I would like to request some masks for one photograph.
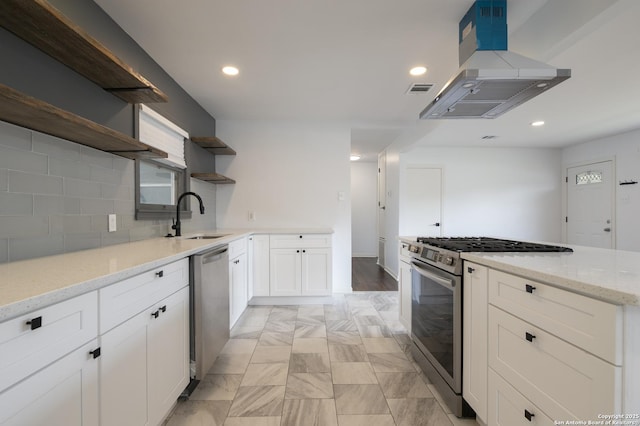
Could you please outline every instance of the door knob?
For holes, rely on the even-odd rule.
[[[602,230],[605,232],[610,232],[611,230],[611,228],[609,227],[607,227]]]

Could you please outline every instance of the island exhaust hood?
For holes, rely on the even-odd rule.
[[[570,77],[571,69],[559,69],[535,60],[507,51],[506,0],[477,0],[459,23],[459,60],[461,67],[457,75],[452,78],[435,98],[420,114],[420,119],[448,119],[495,118],[555,86]]]

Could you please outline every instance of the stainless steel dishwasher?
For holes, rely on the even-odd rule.
[[[199,382],[208,372],[223,347],[229,339],[230,332],[229,321],[229,268],[228,245],[222,245],[201,253],[191,256],[190,282],[191,324],[190,334],[191,370],[191,381],[182,397],[188,397]]]

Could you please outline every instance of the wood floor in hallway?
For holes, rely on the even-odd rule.
[[[398,286],[397,281],[381,267],[377,263],[376,257],[352,257],[352,287],[353,291],[398,291]]]

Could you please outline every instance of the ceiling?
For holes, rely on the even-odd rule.
[[[195,99],[218,120],[258,120],[344,123],[351,128],[352,151],[362,154],[364,159],[376,159],[376,154],[394,142],[397,146],[476,146],[557,147],[640,128],[640,85],[635,74],[640,65],[640,26],[636,22],[640,12],[640,2],[632,0],[508,0],[509,50],[559,67],[572,69],[572,77],[562,84],[494,120],[418,120],[418,115],[458,69],[458,23],[474,0],[228,0],[94,0]],[[427,94],[406,94],[411,83],[429,83],[435,85]],[[219,72],[223,66],[232,64],[240,68],[240,75],[230,78]],[[412,78],[407,71],[415,65],[427,66],[427,75]],[[534,128],[528,124],[535,120],[545,120],[546,126]]]

